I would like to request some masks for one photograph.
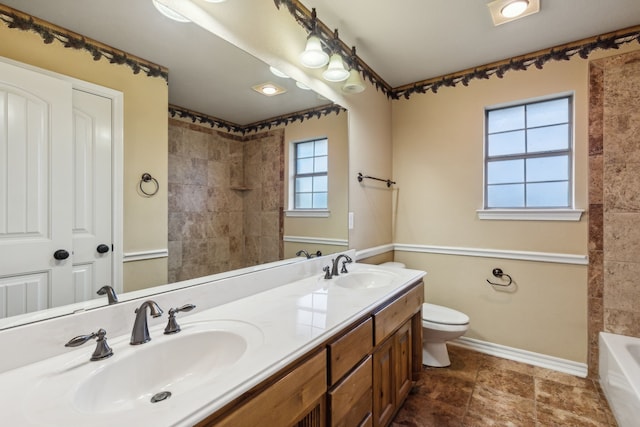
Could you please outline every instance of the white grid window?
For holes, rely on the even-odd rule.
[[[315,140],[300,142],[295,144],[294,151],[295,160],[294,165],[295,169],[294,180],[294,209],[328,209],[328,140],[325,138]]]
[[[573,193],[572,168],[572,96],[564,96],[558,98],[486,110],[485,161],[485,209],[498,208],[572,208]]]

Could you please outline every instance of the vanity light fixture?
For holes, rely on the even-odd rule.
[[[350,66],[349,76],[343,86],[342,91],[347,94],[353,94],[360,93],[365,90],[365,86],[363,81],[357,68],[357,62],[356,49],[353,45],[349,60],[351,67]]]
[[[186,18],[172,9],[159,2],[156,0],[151,0],[156,9],[163,15],[168,18],[178,22],[184,22],[182,23],[190,22],[190,20]]]
[[[323,78],[330,82],[340,82],[345,80],[349,77],[350,73],[345,69],[343,61],[341,56],[337,53],[333,53],[330,60],[329,64],[327,68],[323,73]]]
[[[326,65],[329,61],[329,55],[323,50],[322,43],[316,32],[316,25],[317,17],[315,9],[313,7],[311,15],[311,31],[308,37],[304,51],[300,55],[300,61],[306,68],[320,68]]]
[[[290,78],[290,77],[281,71],[276,68],[272,66],[269,67],[271,73],[278,77],[287,79]]]
[[[540,0],[495,0],[487,4],[494,24],[496,26],[539,12],[540,8]]]
[[[299,89],[306,90],[311,90],[311,88],[305,84],[301,82],[297,81],[296,80],[296,85]]]
[[[252,87],[252,89],[261,94],[267,96],[273,96],[281,94],[286,92],[286,89],[275,84],[270,82],[259,84]]]

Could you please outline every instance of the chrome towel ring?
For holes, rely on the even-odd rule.
[[[509,275],[503,272],[504,271],[500,268],[494,268],[492,271],[493,276],[497,278],[504,279],[502,278],[506,276],[508,279],[508,283],[506,284],[495,283],[490,281],[489,279],[486,279],[488,283],[492,285],[506,287],[510,286],[513,282],[512,277]]]
[[[139,183],[139,188],[142,193],[148,197],[154,196],[159,190],[159,184],[156,178],[152,177],[149,173],[143,173],[141,177],[141,179]],[[150,183],[148,182],[152,182],[155,188],[155,189],[151,191],[147,191],[143,188],[143,184],[146,183]]]

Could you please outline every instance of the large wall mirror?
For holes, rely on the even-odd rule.
[[[148,260],[139,255],[126,264],[121,299],[138,298],[169,289],[166,284],[181,281],[188,285],[197,284],[201,277],[230,271],[242,274],[248,267],[294,257],[299,250],[327,254],[348,248],[347,212],[348,208],[347,179],[348,157],[347,112],[342,110],[246,132],[210,126],[192,118],[198,115],[217,118],[241,127],[330,105],[331,101],[298,87],[293,80],[274,76],[267,65],[194,24],[174,22],[159,14],[150,0],[114,0],[107,2],[95,0],[0,0],[2,4],[165,67],[169,70],[168,84],[160,77],[135,76],[131,70],[103,59],[94,62],[89,52],[78,50],[71,55],[80,62],[67,61],[69,74],[100,64],[100,74],[114,73],[112,88],[124,93],[124,122],[122,180],[122,204],[124,228],[123,254],[148,252],[167,254]],[[289,208],[293,144],[325,137],[329,142],[329,205],[325,212],[315,215],[308,212],[291,212]],[[49,61],[42,53],[32,53],[33,62],[24,46],[37,45],[37,50],[53,57],[67,50],[58,40],[47,46],[33,31],[21,31],[0,23],[2,44],[18,46],[15,58],[10,48],[0,50],[1,56],[46,69]],[[0,329],[106,304],[106,297],[86,294],[91,301],[11,317],[11,308],[5,310]],[[152,172],[157,164],[159,172],[152,173],[160,182],[159,198],[141,196],[136,188],[142,171]],[[256,93],[250,86],[272,81],[286,90],[284,95],[269,97]],[[150,85],[145,90],[155,95],[132,106],[132,91],[142,85]],[[156,135],[168,135],[166,144],[153,146]],[[169,104],[179,106],[181,113],[168,116]],[[10,276],[0,268],[0,282]],[[64,67],[51,67],[54,72],[64,74]],[[154,237],[145,229],[160,230]],[[156,124],[148,115],[160,116]]]

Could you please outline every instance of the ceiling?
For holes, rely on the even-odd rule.
[[[540,13],[495,27],[484,0],[301,0],[308,9],[316,7],[318,18],[331,28],[338,28],[341,39],[349,45],[355,45],[359,57],[392,87],[396,87],[596,35],[640,24],[640,0],[542,0]],[[160,15],[148,0],[0,0],[0,2],[107,44],[169,68],[169,100],[173,104],[242,125],[328,103],[327,99],[320,99],[313,93],[296,88],[291,80],[280,79],[272,75],[265,64],[193,24],[176,23]],[[268,98],[253,92],[249,87],[270,80],[289,89],[286,94]]]

